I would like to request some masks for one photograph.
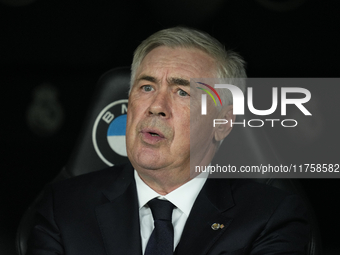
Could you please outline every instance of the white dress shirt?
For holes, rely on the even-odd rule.
[[[203,173],[176,189],[164,196],[160,195],[148,186],[139,176],[136,170],[134,170],[134,174],[136,183],[139,206],[140,228],[143,255],[148,241],[154,228],[154,222],[151,210],[147,204],[151,200],[154,198],[164,199],[169,201],[175,205],[172,216],[172,222],[174,229],[174,250],[179,242],[187,219],[194,203],[207,178],[208,173]]]

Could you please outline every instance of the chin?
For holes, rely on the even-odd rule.
[[[154,153],[150,152],[147,153],[143,152],[145,153],[141,153],[134,156],[132,161],[131,162],[133,161],[133,164],[135,167],[136,168],[148,170],[156,170],[161,168],[164,167],[164,161],[163,164],[162,164],[160,155],[158,153]]]

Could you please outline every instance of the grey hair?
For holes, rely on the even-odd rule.
[[[171,48],[195,48],[203,51],[213,58],[216,62],[216,78],[224,79],[228,78],[229,83],[237,86],[244,91],[245,89],[245,80],[246,76],[245,67],[245,62],[239,54],[231,50],[226,50],[224,46],[217,40],[208,34],[204,32],[195,29],[183,27],[175,27],[167,29],[161,30],[151,35],[139,45],[135,51],[131,68],[130,91],[135,79],[136,71],[147,54],[157,47],[164,46]],[[223,105],[228,104],[232,104],[232,97],[228,89],[219,89],[219,91]]]

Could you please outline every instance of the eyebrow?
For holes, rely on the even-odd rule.
[[[155,83],[157,83],[157,79],[154,77],[146,75],[143,75],[143,76],[137,79],[137,83],[138,82],[142,80],[149,81]]]
[[[170,85],[175,85],[190,86],[190,81],[187,80],[182,78],[172,77],[167,81]]]
[[[189,80],[177,77],[171,77],[167,79],[167,83],[170,85],[175,85],[190,86],[190,82]],[[156,78],[151,76],[145,75],[141,76],[143,77],[138,78],[137,82],[138,82],[142,80],[148,81],[150,82],[157,83],[160,81]]]

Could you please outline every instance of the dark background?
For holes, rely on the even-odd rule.
[[[22,0],[0,0],[0,101],[1,105],[0,168],[0,254],[14,254],[14,242],[17,225],[24,211],[36,196],[46,182],[51,181],[66,163],[75,143],[97,80],[104,72],[114,67],[130,65],[133,51],[140,42],[153,32],[170,26],[185,25],[205,30],[226,45],[240,53],[247,60],[247,70],[249,77],[339,77],[339,1],[296,0],[292,1],[276,0],[209,0],[165,1],[147,0],[108,1]],[[282,138],[269,133],[277,148],[288,161],[304,163],[340,163],[337,148],[339,139],[337,119],[339,110],[339,88],[331,92],[320,89],[318,95],[320,108],[318,112],[324,125],[308,137],[309,126],[318,123],[308,123],[295,133],[286,133]],[[340,226],[338,202],[340,193],[339,179],[303,179],[302,183],[310,199],[319,220],[325,254],[337,254],[340,250],[336,233]],[[310,141],[303,145],[297,143],[299,137]],[[315,155],[322,162],[315,162]]]

